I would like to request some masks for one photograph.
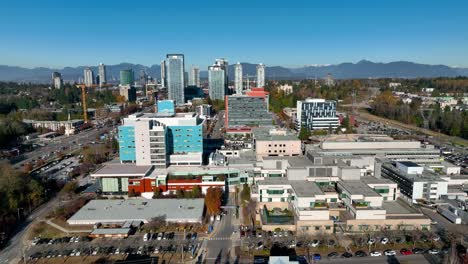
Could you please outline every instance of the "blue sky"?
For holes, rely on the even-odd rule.
[[[356,62],[363,59],[379,62],[405,60],[423,63],[468,67],[468,0],[442,1],[431,0],[347,1],[264,1],[260,0],[242,1],[109,1],[71,0],[53,1],[44,0],[40,1],[10,1],[3,3],[0,18],[0,64],[30,67],[44,66],[49,67],[106,64],[125,62],[138,63],[146,65],[158,64],[169,53],[185,53],[187,66],[193,64],[205,68],[219,57],[226,57],[232,64],[238,61],[297,67],[309,64],[334,64],[344,62]]]

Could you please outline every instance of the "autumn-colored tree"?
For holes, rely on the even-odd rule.
[[[32,163],[28,162],[25,162],[23,166],[24,172],[31,172],[29,171],[33,170],[33,166]]]
[[[222,201],[222,195],[223,193],[221,188],[210,187],[209,189],[208,187],[205,197],[205,204],[207,209],[207,213],[210,215],[215,215],[220,213],[220,209]]]

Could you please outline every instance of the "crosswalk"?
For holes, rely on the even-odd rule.
[[[211,238],[207,239],[209,240],[237,240],[239,239],[228,237],[213,237]]]

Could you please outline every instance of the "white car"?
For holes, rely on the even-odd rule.
[[[315,239],[309,244],[313,247],[318,247],[320,243],[320,241],[316,239]]]
[[[148,241],[149,234],[147,233],[145,233],[143,237],[143,241],[145,242]]]
[[[428,253],[432,255],[436,255],[440,253],[438,249],[431,248],[433,249],[429,249],[428,252]]]
[[[369,241],[368,239],[367,244],[371,245],[375,243],[376,242],[374,238],[369,238]]]
[[[40,240],[39,238],[35,237],[33,241],[32,242],[33,247],[34,246],[38,244]]]
[[[397,253],[393,250],[385,250],[384,252],[385,256],[395,256],[396,254]]]
[[[78,250],[77,249],[75,256],[80,256],[81,252]]]
[[[278,236],[276,232],[274,232],[273,235],[273,237],[277,237]]]
[[[370,256],[377,257],[382,256],[382,253],[378,251],[372,251],[371,253],[370,251]]]
[[[440,237],[439,236],[435,236],[431,239],[433,239],[433,241],[440,241]]]
[[[97,249],[96,247],[92,253],[93,256],[97,255],[99,251],[99,247],[97,247]]]
[[[163,236],[163,233],[162,232],[158,234],[157,240],[162,240]]]
[[[387,244],[389,241],[389,239],[385,237],[383,237],[380,241],[381,244]]]

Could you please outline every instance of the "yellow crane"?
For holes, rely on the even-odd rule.
[[[84,123],[88,123],[87,104],[86,96],[87,92],[87,88],[108,87],[112,86],[113,85],[106,84],[102,85],[94,84],[90,86],[86,86],[85,84],[77,84],[76,87],[80,89],[81,89],[81,97],[82,102],[83,114]]]

